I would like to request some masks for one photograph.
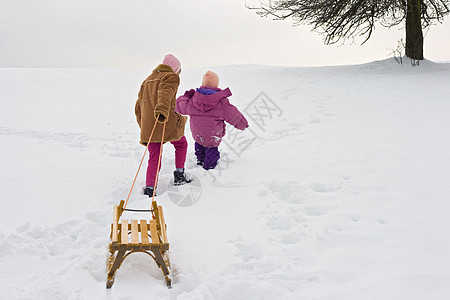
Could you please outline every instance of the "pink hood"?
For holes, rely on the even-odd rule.
[[[232,95],[231,91],[227,87],[224,91],[218,88],[208,88],[209,89],[218,91],[216,93],[208,95],[205,95],[197,91],[194,94],[192,98],[192,102],[194,106],[198,109],[203,112],[206,112],[210,110],[216,106],[221,99],[226,98]]]

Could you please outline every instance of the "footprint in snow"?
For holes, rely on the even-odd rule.
[[[327,193],[336,191],[340,188],[330,186],[325,184],[316,182],[317,183],[311,183],[310,186],[313,191],[320,193]]]
[[[244,262],[248,262],[252,260],[256,260],[260,259],[263,255],[263,250],[262,246],[258,243],[254,242],[255,243],[247,243],[249,244],[242,243],[238,243],[235,245],[238,250],[238,255]]]
[[[290,234],[286,234],[281,237],[281,242],[284,244],[288,244],[286,245],[292,244],[296,244],[300,242],[301,240],[301,236],[299,234],[289,233]]]
[[[292,231],[294,227],[295,228],[297,227],[304,222],[304,218],[300,215],[295,213],[291,213],[289,214],[282,214],[272,217],[267,223],[268,227],[273,230]]]
[[[262,195],[273,195],[283,201],[293,204],[300,204],[304,202],[305,198],[305,188],[297,182],[281,181],[274,181],[267,185],[268,190],[262,191],[259,193]]]
[[[312,118],[310,122],[312,124],[316,124],[321,123],[321,119],[319,118]]]
[[[320,216],[325,214],[328,212],[328,208],[323,206],[314,205],[304,206],[303,210],[306,216]]]

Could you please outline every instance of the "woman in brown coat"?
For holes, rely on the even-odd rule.
[[[135,108],[136,118],[141,130],[140,135],[140,143],[148,147],[149,153],[149,157],[144,194],[152,197],[154,192],[161,142],[163,134],[163,125],[166,121],[166,125],[163,142],[170,142],[175,148],[175,158],[174,185],[181,185],[192,181],[185,177],[184,168],[188,144],[184,134],[184,129],[187,117],[181,115],[175,112],[176,99],[176,95],[180,80],[179,75],[181,71],[181,65],[179,61],[175,56],[169,54],[165,56],[162,64],[158,65],[142,84],[139,93]],[[155,126],[155,129],[151,140],[149,140],[152,131]]]

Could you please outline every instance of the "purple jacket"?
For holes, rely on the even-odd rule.
[[[190,116],[190,127],[194,140],[201,145],[209,148],[218,147],[225,133],[225,120],[239,130],[243,130],[248,127],[248,123],[245,117],[239,111],[236,107],[229,103],[228,97],[232,95],[229,88],[222,90],[218,88],[213,88],[202,86],[196,91],[192,89],[185,92],[185,94],[177,99],[176,107],[175,111],[181,114]]]

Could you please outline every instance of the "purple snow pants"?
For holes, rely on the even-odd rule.
[[[151,143],[148,145],[149,157],[148,166],[146,176],[146,186],[154,186],[155,184],[159,156],[161,143],[157,142],[155,143]],[[177,141],[173,141],[169,142],[175,147],[175,168],[184,168],[185,164],[188,145],[187,141],[185,136],[183,136]]]
[[[203,168],[206,170],[213,169],[215,168],[220,157],[220,152],[218,151],[218,147],[210,148],[205,147],[195,142],[195,154],[197,158],[198,161],[203,163]]]

